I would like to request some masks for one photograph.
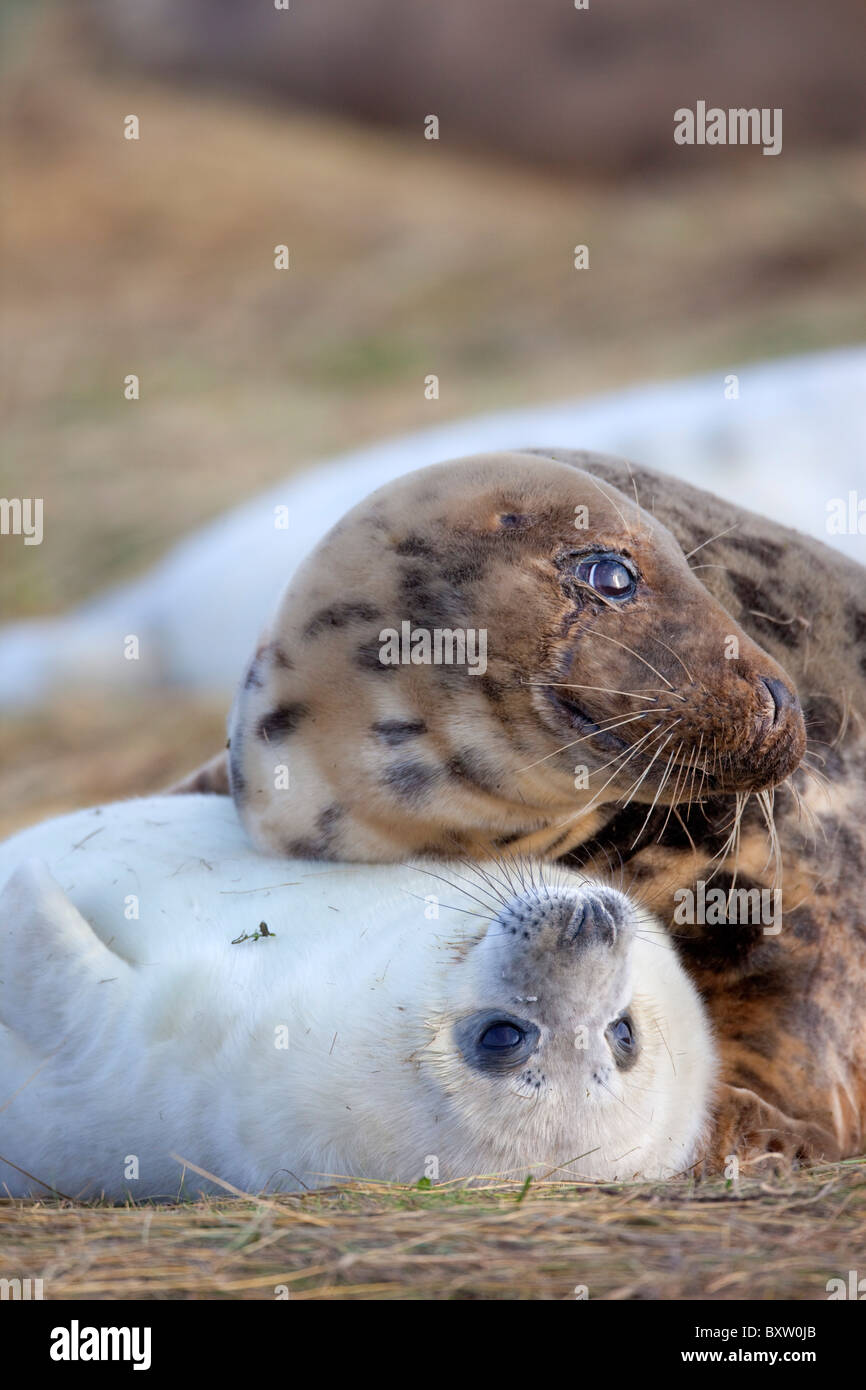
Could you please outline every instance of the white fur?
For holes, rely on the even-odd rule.
[[[547,867],[548,888],[503,888],[501,905],[478,873],[463,882],[449,866],[341,866],[271,859],[249,848],[227,798],[156,797],[82,811],[21,832],[0,847],[0,1156],[0,1181],[12,1194],[46,1194],[45,1183],[70,1196],[175,1195],[181,1188],[182,1158],[243,1190],[317,1185],[333,1174],[414,1182],[437,1160],[441,1179],[564,1168],[560,1175],[665,1177],[691,1164],[704,1124],[713,1067],[711,1041],[698,999],[665,936],[648,922],[615,957],[597,944],[576,953],[557,945],[553,920],[596,890],[577,875]],[[491,1075],[465,1062],[454,1026],[478,1009],[515,1011],[539,1024],[542,1039],[526,1075]],[[630,1005],[645,1043],[633,1070],[617,1072],[603,1030]],[[536,914],[531,943],[508,929],[516,906]],[[208,1190],[211,1184],[187,1169],[183,1191]],[[232,943],[266,921],[273,937]],[[433,893],[441,900],[438,920],[423,899]],[[123,1174],[133,1155],[140,1166],[137,1180]],[[575,1048],[575,1031],[583,1025],[589,1042]],[[276,1047],[280,1028],[288,1028],[288,1048]]]
[[[560,446],[613,453],[667,472],[812,535],[861,559],[863,536],[827,534],[827,501],[859,486],[866,440],[866,350],[847,349],[767,363],[730,366],[739,379],[739,398],[725,399],[726,371],[579,400],[486,415],[425,430],[349,453],[293,476],[184,539],[144,577],[116,589],[61,618],[20,622],[0,630],[0,705],[30,705],[60,689],[173,684],[204,691],[231,692],[263,621],[300,562],[344,513],[374,489],[407,472],[441,460],[506,449]],[[140,660],[124,661],[123,638],[132,631],[140,637]],[[289,529],[274,529],[274,507],[288,508]],[[46,509],[46,543],[50,542],[51,517]]]

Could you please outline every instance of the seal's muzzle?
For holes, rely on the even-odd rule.
[[[616,916],[621,916],[612,897],[600,892],[592,892],[578,902],[570,922],[563,935],[563,943],[581,949],[593,944],[612,946],[616,943],[618,929]]]

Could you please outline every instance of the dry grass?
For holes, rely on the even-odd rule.
[[[518,1186],[476,1190],[398,1188],[379,1184],[353,1184],[315,1194],[120,1208],[0,1201],[0,1233],[4,1276],[44,1277],[46,1298],[273,1299],[280,1284],[296,1299],[571,1299],[582,1284],[592,1299],[826,1299],[826,1281],[862,1264],[866,1198],[866,1162],[852,1162],[784,1178],[723,1183],[606,1186],[546,1184],[524,1191]]]
[[[32,822],[81,807],[160,791],[215,753],[225,742],[225,711],[221,705],[187,698],[176,692],[165,692],[134,699],[78,698],[28,717],[0,720],[0,838]]]

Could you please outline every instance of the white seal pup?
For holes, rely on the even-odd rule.
[[[220,1188],[206,1173],[247,1192],[313,1187],[341,1176],[413,1182],[426,1174],[445,1180],[554,1174],[559,1178],[656,1179],[680,1173],[700,1158],[714,1073],[714,1049],[703,1009],[666,936],[621,893],[559,866],[327,866],[264,856],[248,846],[230,800],[205,796],[165,796],[82,811],[23,831],[0,847],[0,1186],[15,1195],[124,1198],[187,1195]]]

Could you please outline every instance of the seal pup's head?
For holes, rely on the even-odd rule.
[[[635,501],[579,469],[537,456],[498,453],[412,472],[374,493],[336,525],[297,573],[244,676],[230,723],[231,790],[254,842],[283,854],[359,860],[394,859],[416,851],[490,853],[508,843],[550,854],[588,837],[603,820],[602,805],[632,799],[654,805],[769,788],[793,771],[806,747],[803,718],[791,680],[701,585],[672,535]]]
[[[471,866],[457,874],[431,862],[434,879],[420,877],[423,894],[433,889],[449,905],[441,920],[415,925],[400,970],[413,972],[412,1002],[405,1015],[408,1072],[388,1084],[386,1064],[368,1088],[379,1119],[375,1126],[354,1113],[350,1121],[380,1141],[383,1129],[394,1136],[387,1170],[412,1181],[424,1158],[436,1158],[438,1177],[451,1180],[493,1175],[524,1179],[527,1175],[629,1180],[666,1178],[684,1172],[701,1156],[715,1071],[714,1047],[702,1005],[662,927],[619,891],[574,873],[523,861],[520,866]],[[421,1021],[429,1040],[411,1045]],[[377,1161],[375,1150],[362,1160],[368,1171]],[[363,1044],[352,1060],[363,1065]],[[384,1017],[393,1000],[379,1002]],[[393,1056],[404,1055],[396,1039]],[[364,971],[352,970],[360,985]],[[349,1002],[343,1017],[356,1011]]]

